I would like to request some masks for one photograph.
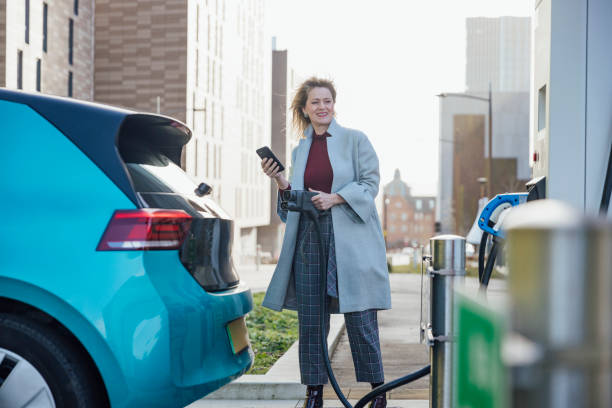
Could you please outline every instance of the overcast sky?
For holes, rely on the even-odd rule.
[[[438,167],[438,103],[435,95],[441,92],[465,91],[465,21],[466,17],[531,16],[533,8],[533,0],[431,0],[427,1],[403,0],[267,0],[267,25],[270,35],[277,36],[277,49],[288,49],[290,63],[299,75],[306,77],[316,75],[334,79],[338,93],[336,108],[338,122],[345,126],[363,130],[369,137],[377,151],[380,162],[381,182],[386,184],[392,179],[394,170],[398,167],[402,177],[413,189],[413,194],[436,194]]]

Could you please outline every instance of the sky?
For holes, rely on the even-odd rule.
[[[270,35],[276,37],[276,48],[288,50],[290,64],[297,74],[305,78],[314,75],[334,80],[337,91],[336,113],[338,122],[343,126],[362,130],[367,134],[379,156],[381,179],[381,186],[392,180],[395,169],[399,169],[402,178],[412,189],[413,195],[435,195],[437,191],[438,165],[438,103],[436,95],[442,92],[461,92],[465,90],[465,59],[466,37],[465,18],[470,17],[530,16],[534,7],[533,0],[329,0],[267,0],[266,24]]]

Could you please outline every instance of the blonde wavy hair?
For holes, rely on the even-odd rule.
[[[300,137],[303,137],[304,132],[311,122],[310,118],[304,117],[303,108],[305,108],[309,92],[314,88],[321,87],[326,88],[330,91],[334,104],[336,101],[336,91],[332,81],[315,77],[311,77],[302,83],[297,89],[291,104],[292,118],[292,125]]]

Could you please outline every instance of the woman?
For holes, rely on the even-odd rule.
[[[290,181],[285,178],[270,158],[262,160],[261,165],[264,172],[276,182],[280,190],[292,189],[313,191],[319,193],[311,199],[318,210],[332,210],[320,219],[323,244],[328,247],[327,295],[329,311],[344,314],[357,380],[371,383],[373,388],[384,382],[384,378],[378,331],[377,310],[391,308],[390,291],[383,236],[374,201],[379,185],[378,159],[367,137],[359,131],[342,127],[334,120],[335,89],[331,81],[311,77],[299,87],[292,103],[293,123],[303,136],[292,154],[292,174]],[[310,220],[296,212],[282,211],[279,204],[278,212],[286,227],[282,248],[278,263],[264,300],[263,305],[274,310],[291,309],[298,310],[300,371],[302,383],[307,385],[307,396],[304,407],[310,408],[323,407],[322,390],[328,379],[321,353],[319,318],[319,289],[320,281],[318,252],[319,238]],[[386,395],[373,400],[371,407],[386,408]]]

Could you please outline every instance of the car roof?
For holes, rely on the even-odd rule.
[[[161,121],[169,131],[161,133],[168,135],[174,148],[168,154],[171,160],[180,164],[180,151],[191,137],[191,131],[182,123],[174,119],[159,115],[143,113],[93,102],[83,101],[70,98],[0,88],[0,100],[25,104],[37,112],[56,127],[82,151],[137,205],[138,200],[117,148],[119,135],[123,124],[127,121],[131,130],[134,122],[143,126],[155,124],[159,130]],[[178,131],[181,137],[176,137]]]

